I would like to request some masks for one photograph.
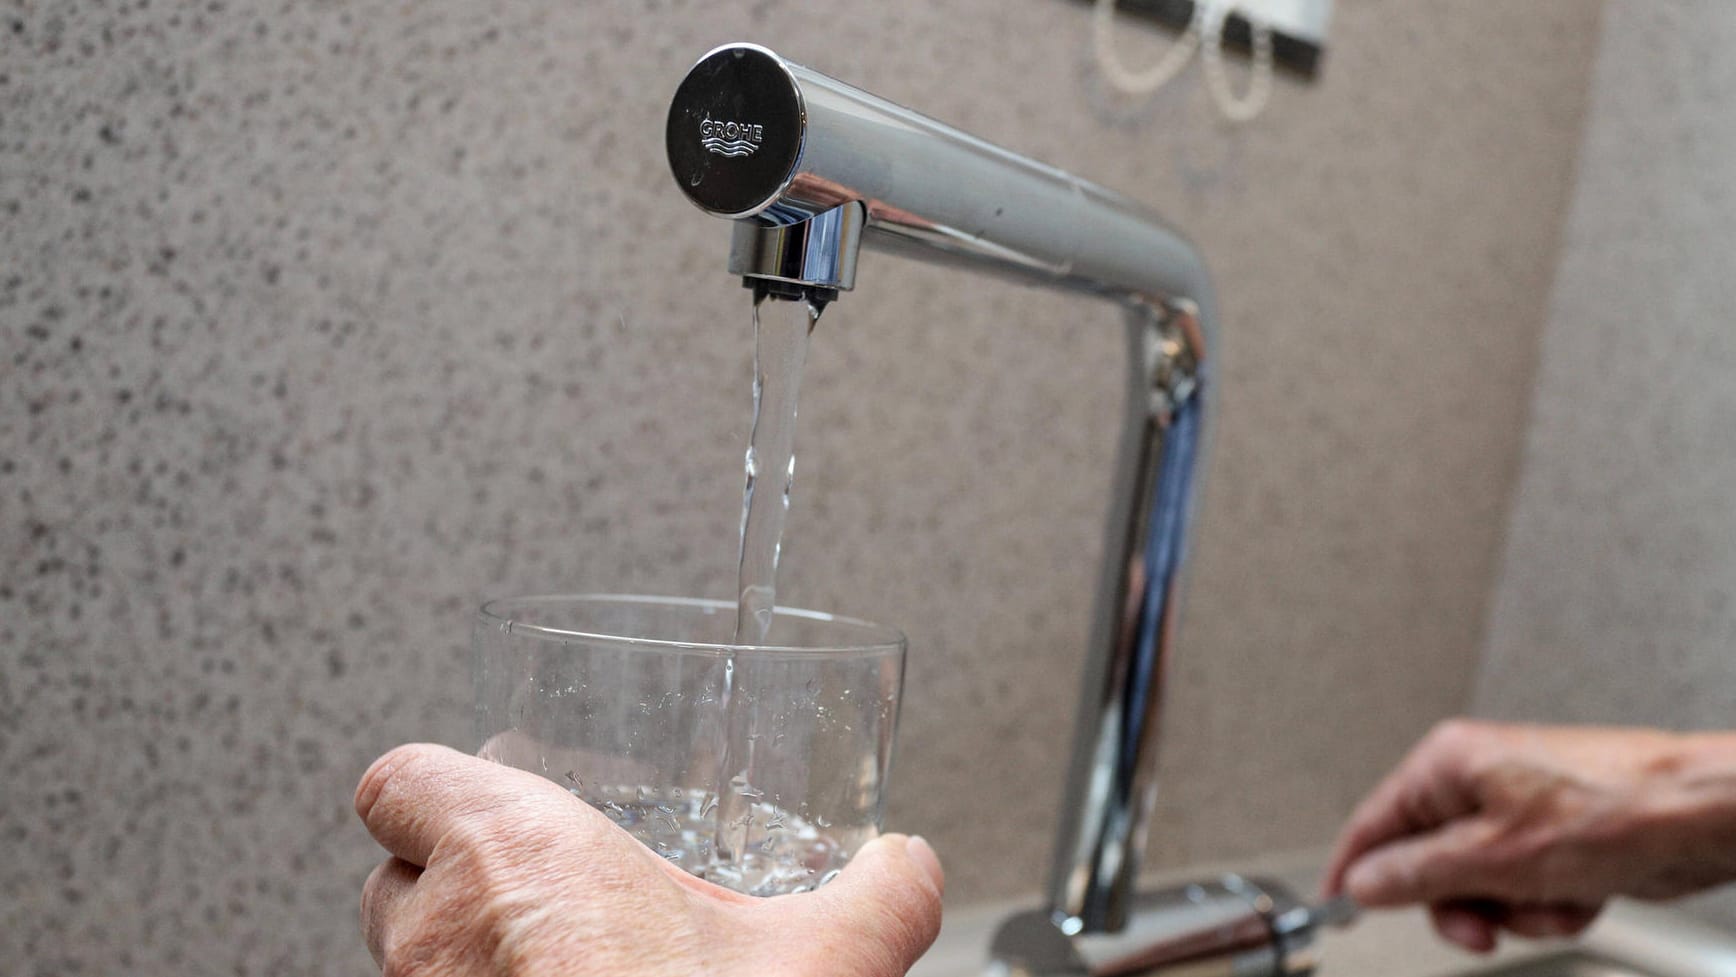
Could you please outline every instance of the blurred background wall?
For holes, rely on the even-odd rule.
[[[668,94],[689,63],[716,42],[742,37],[1147,201],[1196,238],[1213,264],[1225,312],[1223,408],[1204,503],[1151,859],[1168,864],[1324,844],[1353,800],[1416,735],[1469,697],[1573,173],[1601,5],[1577,0],[1445,5],[1425,0],[1339,3],[1321,81],[1280,85],[1268,114],[1247,128],[1218,122],[1193,71],[1146,106],[1123,106],[1101,92],[1087,57],[1087,8],[1058,0],[821,5],[759,0],[519,4],[200,0],[8,0],[0,6],[0,863],[0,957],[27,974],[355,974],[368,965],[353,919],[359,884],[379,855],[350,812],[350,790],[370,758],[405,739],[469,745],[468,612],[487,593],[589,589],[730,595],[751,356],[747,295],[722,271],[727,228],[696,213],[668,184],[660,136]],[[868,255],[857,291],[828,312],[809,363],[783,586],[786,602],[890,621],[911,635],[910,675],[889,822],[936,842],[957,904],[1034,892],[1045,870],[1101,538],[1121,377],[1116,315],[1100,307]],[[1127,29],[1129,56],[1155,55],[1168,36]]]
[[[1543,340],[1532,413],[1475,701],[1478,711],[1499,717],[1723,729],[1736,726],[1736,330],[1736,282],[1729,274],[1736,251],[1736,119],[1727,109],[1736,78],[1728,53],[1736,42],[1736,7],[1710,0],[1664,4],[1614,0],[1607,9],[1574,194]],[[1736,892],[1703,904],[1708,913],[1736,928]]]

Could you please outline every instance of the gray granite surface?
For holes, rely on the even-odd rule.
[[[1154,862],[1172,864],[1322,842],[1355,796],[1434,718],[1460,708],[1469,686],[1572,166],[1600,5],[1582,0],[1341,2],[1320,83],[1281,82],[1266,118],[1240,129],[1215,118],[1194,71],[1143,107],[1106,99],[1088,69],[1085,8],[1056,0],[826,5],[758,0],[479,4],[445,0],[0,0],[0,962],[16,975],[358,973],[368,966],[353,920],[357,888],[377,854],[349,811],[351,786],[372,756],[409,738],[469,745],[468,611],[484,593],[589,589],[728,595],[748,394],[747,299],[722,270],[726,235],[669,187],[660,144],[665,98],[689,62],[714,43],[743,36],[1148,201],[1199,239],[1220,283],[1227,329],[1222,409],[1177,677]],[[784,585],[788,602],[888,620],[911,634],[911,675],[889,821],[935,840],[960,903],[1031,890],[1044,869],[1098,555],[1117,399],[1119,336],[1110,310],[871,255],[857,293],[828,313],[811,358]]]
[[[1506,935],[1492,954],[1470,954],[1436,934],[1425,908],[1363,912],[1347,925],[1318,931],[1311,947],[1320,977],[1532,977],[1595,974],[1605,977],[1728,977],[1736,968],[1736,933],[1708,926],[1677,907],[1615,900],[1586,932],[1571,940],[1529,940]],[[1007,916],[1036,904],[1032,899],[975,905],[947,915],[939,939],[911,972],[911,977],[981,977],[994,971],[986,965],[993,937]],[[1264,854],[1224,863],[1150,873],[1142,882],[1143,891],[1162,891],[1235,872],[1280,885],[1305,902],[1315,890],[1326,851]],[[1560,964],[1571,957],[1580,960],[1578,968]]]
[[[1736,726],[1736,316],[1736,116],[1730,110],[1736,70],[1727,53],[1736,42],[1736,7],[1718,0],[1666,3],[1620,0],[1609,5],[1575,191],[1553,295],[1525,452],[1476,700],[1479,711],[1504,718],[1722,728]],[[1711,904],[1714,917],[1736,927],[1736,896]]]

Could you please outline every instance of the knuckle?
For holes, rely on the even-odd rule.
[[[382,977],[429,977],[439,972],[429,959],[423,959],[399,953],[388,953],[382,967]]]
[[[1504,829],[1490,834],[1487,840],[1471,848],[1462,857],[1466,877],[1475,882],[1478,893],[1485,897],[1524,902],[1552,902],[1557,891],[1552,863],[1562,855],[1540,832]]]
[[[1571,902],[1584,895],[1583,891],[1591,880],[1595,861],[1576,845],[1568,844],[1551,845],[1533,837],[1524,840],[1521,856],[1534,867],[1535,889],[1532,894],[1542,902]]]
[[[883,977],[904,972],[903,954],[900,948],[875,928],[865,927],[857,930],[854,938],[841,941],[840,952],[825,954],[832,960],[851,960],[857,968],[852,972],[867,977]],[[819,974],[826,971],[811,971]]]
[[[570,813],[550,805],[548,799],[532,794],[516,796],[510,804],[480,800],[473,805],[451,812],[431,860],[462,859],[476,868],[504,870],[569,861],[584,862],[600,843],[584,824],[574,825],[564,816]]]
[[[421,930],[398,938],[388,938],[387,944],[381,948],[381,961],[382,977],[426,977],[441,971],[438,936]]]
[[[375,867],[363,884],[359,904],[361,927],[366,944],[377,962],[382,960],[384,947],[397,924],[395,917],[401,914],[402,881],[395,878],[397,862],[389,858]]]
[[[494,964],[487,972],[506,974],[530,973],[528,965],[537,958],[523,948],[535,942],[528,937],[539,917],[538,900],[532,892],[516,897],[501,888],[472,886],[456,878],[427,909],[375,935],[376,951],[384,977],[447,977],[456,972],[467,973],[487,962]]]
[[[393,858],[388,858],[375,865],[363,884],[362,893],[365,902],[370,902],[384,894],[384,889],[390,885],[392,875],[400,863]]]
[[[437,851],[442,863],[455,863],[469,874],[477,875],[477,881],[487,881],[511,872],[524,858],[528,842],[525,831],[510,819],[490,811],[460,812],[454,816],[448,829],[438,842]]]
[[[550,947],[560,945],[558,922],[546,906],[523,900],[509,900],[492,899],[482,919],[484,958],[489,960],[496,974],[524,974],[533,972],[537,966],[551,958]],[[575,958],[581,954],[574,952],[565,954],[558,953],[551,956]]]
[[[380,961],[382,977],[413,977],[418,972],[419,966],[415,961],[407,959],[397,947],[383,948]]]
[[[460,815],[440,841],[435,858],[454,881],[462,885],[471,917],[484,932],[495,932],[521,914],[558,880],[561,865],[586,864],[569,850],[546,844],[536,835],[527,833],[515,820],[486,812]],[[599,865],[587,865],[587,884],[598,885],[607,876]]]
[[[495,819],[485,811],[461,811],[453,813],[439,840],[439,845],[449,855],[462,855],[477,857],[488,852],[500,843],[501,830],[494,825]]]

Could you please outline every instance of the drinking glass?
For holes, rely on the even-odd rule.
[[[736,606],[733,602],[619,595],[509,597],[482,606],[474,630],[476,714],[481,756],[551,778],[600,810],[658,854],[694,874],[753,896],[805,891],[830,880],[858,848],[879,833],[902,684],[906,638],[893,628],[811,611],[776,608],[766,645],[734,645]]]

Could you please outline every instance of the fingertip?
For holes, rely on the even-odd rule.
[[[384,789],[395,773],[418,756],[418,748],[428,744],[404,744],[387,751],[372,762],[359,780],[354,797],[354,808],[359,817],[366,822]]]
[[[925,873],[933,884],[937,894],[944,895],[945,883],[945,873],[938,855],[926,839],[919,835],[911,835],[908,840],[906,848],[909,855]]]
[[[845,871],[857,866],[867,866],[883,861],[902,875],[904,865],[912,866],[919,870],[915,873],[937,897],[944,889],[944,874],[937,855],[929,844],[919,836],[910,836],[898,833],[888,833],[874,838],[857,851]]]
[[[817,890],[803,908],[823,918],[850,921],[844,931],[857,934],[855,953],[884,954],[884,973],[905,973],[932,944],[939,934],[942,912],[942,877],[938,859],[926,841],[899,834],[884,834],[859,848],[837,880]]]
[[[887,850],[895,843],[902,846],[906,839],[904,835],[893,833],[891,834],[881,834],[871,839],[856,850],[845,869],[846,873],[852,867],[859,866],[881,856],[882,852]]]
[[[1322,897],[1331,898],[1348,891],[1348,872],[1369,854],[1387,844],[1402,838],[1411,831],[1400,819],[1399,813],[1387,798],[1395,788],[1384,784],[1360,805],[1335,840],[1321,887]]]
[[[1343,894],[1345,890],[1344,879],[1346,866],[1340,863],[1339,859],[1335,857],[1328,865],[1316,889],[1316,896],[1319,901],[1326,901],[1337,897]]]
[[[1395,892],[1395,877],[1391,868],[1378,858],[1365,858],[1349,866],[1342,876],[1342,882],[1338,887],[1341,891],[1348,892],[1355,901],[1365,907],[1388,907],[1400,901]]]
[[[359,782],[354,800],[356,812],[369,832],[387,851],[414,864],[424,865],[441,832],[448,828],[451,814],[477,793],[478,782],[470,765],[489,766],[466,754],[432,743],[412,743],[393,748],[372,763]]]

